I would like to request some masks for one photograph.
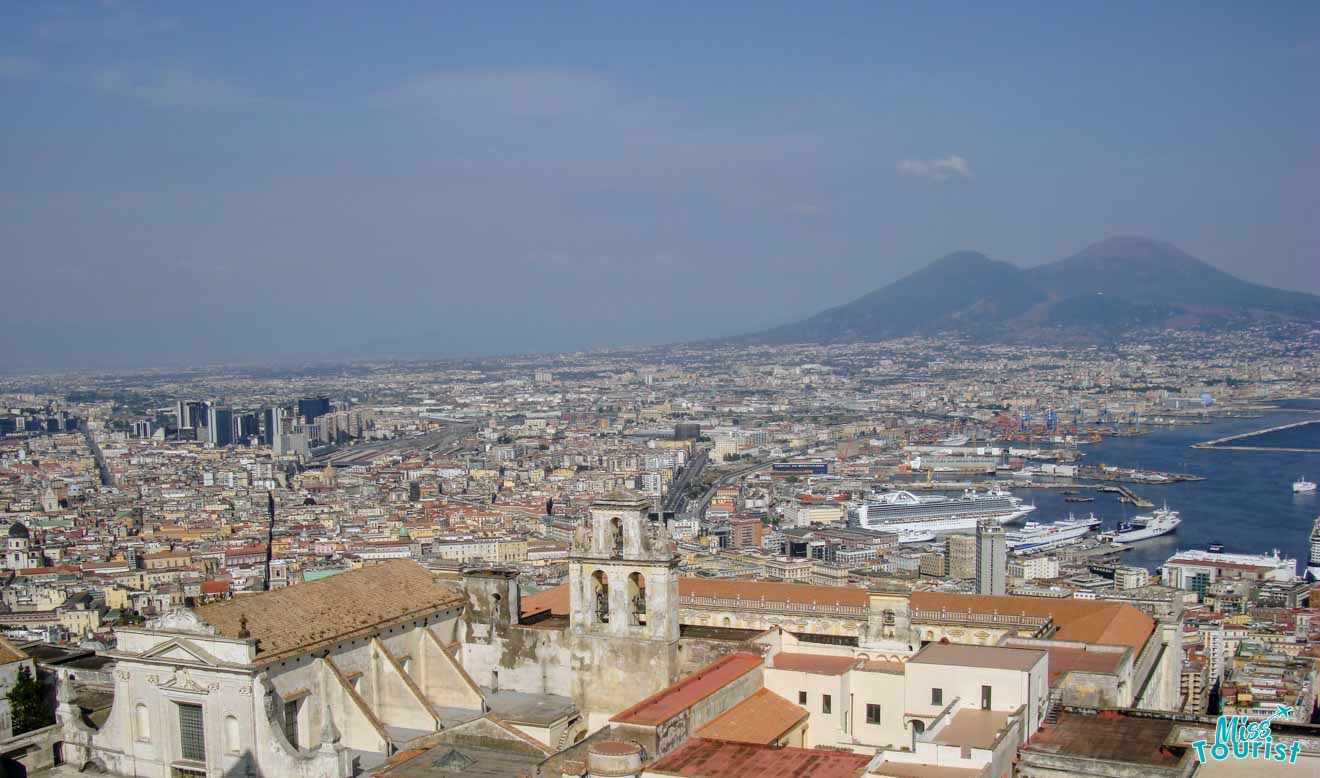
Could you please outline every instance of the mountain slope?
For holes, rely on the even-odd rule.
[[[1111,335],[1121,330],[1175,324],[1186,326],[1213,324],[1227,316],[1270,315],[1320,322],[1320,296],[1284,291],[1242,281],[1166,243],[1145,238],[1121,237],[1104,240],[1070,257],[1028,270],[969,251],[953,253],[887,286],[806,319],[733,340],[743,342],[765,343],[862,341],[949,331],[971,332],[986,337],[1017,335],[1049,329],[1090,336]]]

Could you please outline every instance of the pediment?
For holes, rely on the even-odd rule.
[[[150,659],[162,661],[194,662],[215,666],[220,664],[219,660],[208,652],[187,640],[176,638],[160,644],[141,655],[143,659]]]

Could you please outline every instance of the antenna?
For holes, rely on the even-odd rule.
[[[269,517],[267,545],[264,572],[263,591],[270,591],[270,586],[271,567],[273,552],[273,533],[275,525],[275,501],[273,495],[273,490],[268,490],[268,513]]]

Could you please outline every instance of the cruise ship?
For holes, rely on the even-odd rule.
[[[1078,519],[1070,515],[1068,519],[1049,524],[1028,522],[1020,529],[1007,532],[1005,537],[1008,550],[1017,553],[1045,550],[1074,542],[1102,524],[1101,520],[1092,514],[1088,518]]]
[[[1002,524],[1017,520],[1036,509],[1010,493],[996,488],[985,492],[966,491],[960,496],[936,496],[918,497],[907,491],[872,494],[866,500],[849,511],[849,525],[871,530],[895,532],[916,531],[939,533],[974,529],[981,519],[993,519]]]
[[[1174,532],[1181,522],[1179,511],[1169,509],[1167,505],[1151,514],[1138,515],[1129,522],[1121,522],[1115,530],[1101,534],[1101,538],[1113,543],[1128,543],[1156,538]]]
[[[1306,574],[1308,578],[1314,581],[1320,581],[1320,517],[1317,517],[1310,534],[1310,538],[1308,566]]]

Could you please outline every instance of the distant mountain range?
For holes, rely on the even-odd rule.
[[[1213,327],[1246,317],[1269,317],[1320,322],[1320,296],[1276,289],[1243,281],[1167,243],[1140,237],[1114,237],[1095,244],[1072,256],[1027,270],[971,251],[952,253],[907,276],[852,301],[802,320],[728,341],[754,343],[830,343],[879,340],[914,335],[956,331],[1003,339],[1054,334],[1066,338],[1105,338],[1131,330],[1167,327]]]

